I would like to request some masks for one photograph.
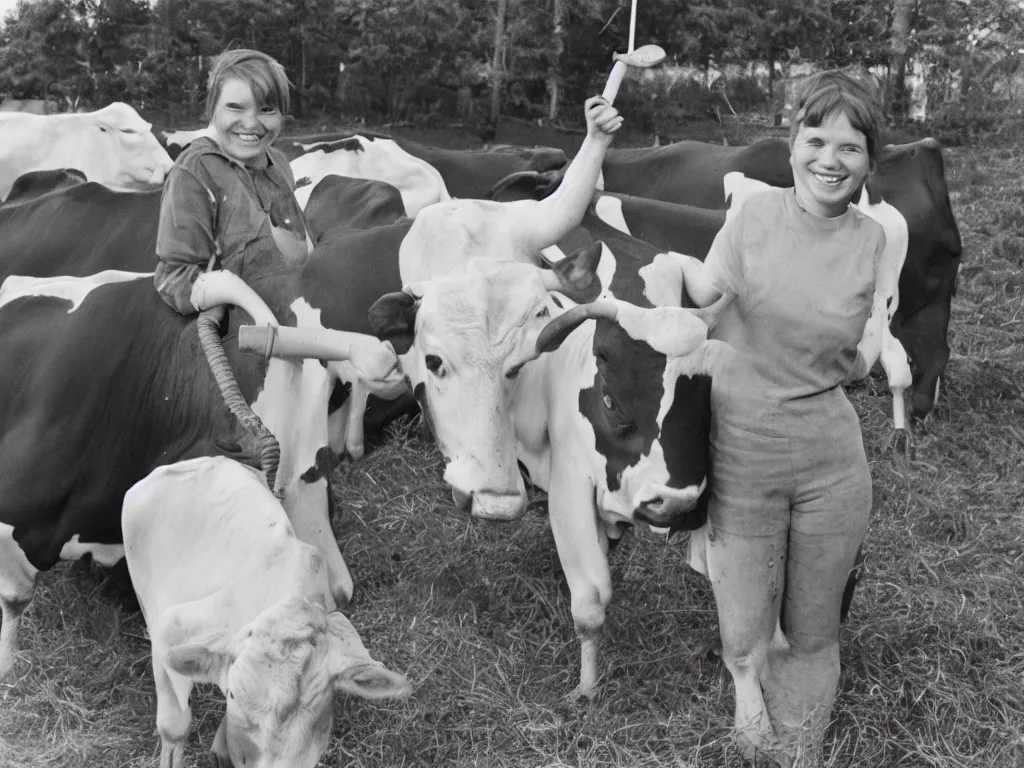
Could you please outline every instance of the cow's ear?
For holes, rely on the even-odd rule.
[[[327,621],[329,649],[326,664],[335,691],[343,691],[367,699],[400,698],[408,695],[411,691],[411,685],[405,676],[392,671],[370,657],[354,627],[343,613],[335,611],[327,615]]]
[[[597,268],[602,254],[603,245],[602,241],[595,241],[581,248],[553,265],[552,270],[557,277],[562,292],[578,303],[588,303],[593,301],[600,295],[602,288],[597,272]]]
[[[334,691],[343,691],[370,700],[390,698],[403,698],[409,695],[412,689],[410,682],[405,676],[395,672],[375,662],[350,665],[334,677]]]
[[[368,317],[374,333],[379,339],[391,341],[399,355],[406,350],[399,350],[399,344],[410,343],[415,331],[415,321],[419,303],[417,299],[404,292],[394,292],[383,295],[370,307]]]
[[[219,678],[221,669],[231,661],[225,652],[212,650],[203,644],[184,644],[170,648],[166,656],[166,663],[168,668],[177,673],[188,678],[206,681],[215,681]]]

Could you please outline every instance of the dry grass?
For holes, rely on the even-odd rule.
[[[406,702],[381,706],[338,698],[335,733],[324,766],[371,766],[717,768],[742,765],[728,737],[734,696],[728,674],[709,650],[718,629],[707,584],[685,568],[683,539],[665,541],[641,529],[627,535],[611,559],[616,592],[607,618],[600,693],[594,704],[575,706],[563,699],[576,682],[578,658],[568,599],[540,497],[521,524],[503,525],[472,521],[454,512],[440,477],[442,462],[409,424],[398,424],[363,462],[338,469],[339,541],[356,580],[357,599],[349,614],[373,654],[415,681],[415,694]],[[889,399],[879,379],[850,392],[863,421],[878,503],[866,545],[867,567],[843,634],[843,682],[826,748],[828,766],[1024,767],[1024,249],[1024,152],[976,149],[949,152],[947,174],[966,252],[951,330],[952,357],[938,412],[916,436],[911,456],[887,448]],[[0,687],[0,767],[148,766],[156,764],[155,701],[144,624],[96,571],[74,564],[46,574],[25,622],[14,680]],[[195,726],[187,746],[189,759],[198,762],[212,740],[221,709],[218,694],[207,688],[193,697]]]

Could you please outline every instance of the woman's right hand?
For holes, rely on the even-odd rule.
[[[593,139],[598,138],[610,143],[613,134],[621,128],[623,122],[623,118],[618,111],[605,100],[603,96],[593,96],[585,101],[585,117],[589,136]]]

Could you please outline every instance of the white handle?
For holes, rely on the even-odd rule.
[[[602,96],[609,104],[613,103],[628,68],[627,64],[622,61],[616,61],[611,72]]]

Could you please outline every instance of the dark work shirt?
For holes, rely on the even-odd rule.
[[[167,303],[183,315],[197,312],[190,299],[192,285],[199,274],[206,270],[211,258],[217,256],[216,266],[239,273],[247,251],[275,246],[288,257],[307,250],[307,234],[301,210],[294,196],[294,179],[290,166],[282,154],[271,147],[257,167],[244,166],[229,158],[211,138],[201,137],[193,142],[177,159],[168,176],[162,196],[156,251],[158,262],[154,279],[156,287]]]

